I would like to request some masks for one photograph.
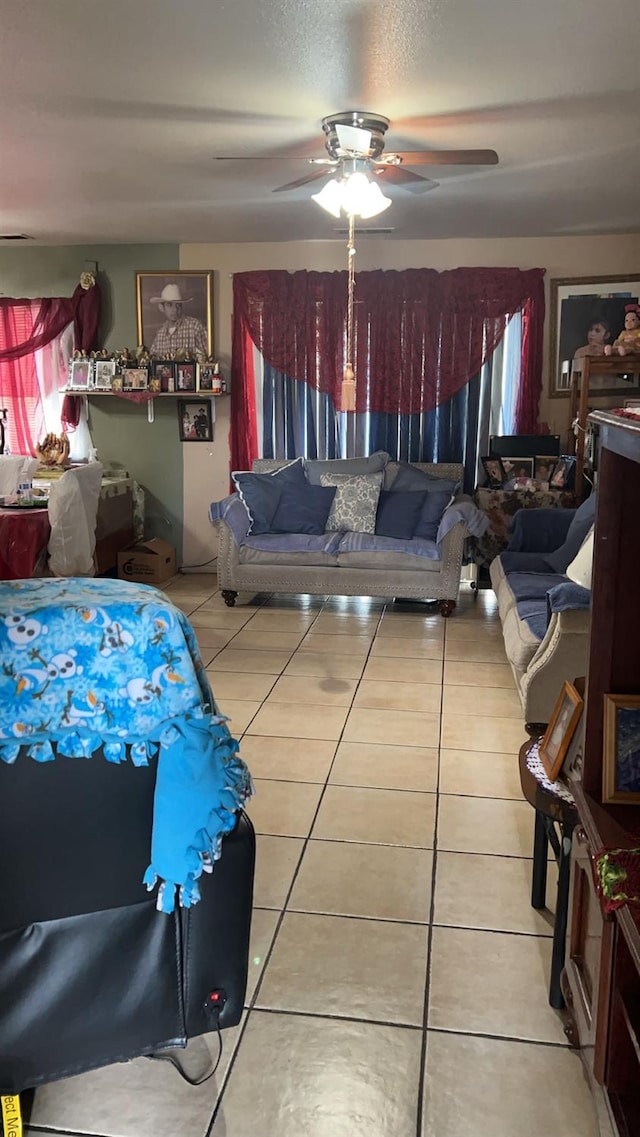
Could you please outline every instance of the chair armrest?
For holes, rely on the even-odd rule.
[[[560,547],[566,538],[570,524],[575,514],[576,509],[522,509],[517,511],[513,517],[511,535],[508,547],[508,551],[545,553],[554,551]]]
[[[237,494],[232,494],[218,502],[211,503],[209,513],[212,524],[227,527],[235,544],[240,545],[248,533],[250,521],[247,511],[245,507]]]

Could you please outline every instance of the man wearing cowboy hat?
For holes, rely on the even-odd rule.
[[[165,321],[156,334],[149,353],[156,357],[169,357],[180,351],[194,352],[198,358],[205,358],[208,352],[208,341],[207,330],[201,321],[196,318],[182,315],[183,305],[191,302],[193,298],[182,295],[180,285],[173,280],[165,284],[159,296],[151,297],[150,303],[157,306],[164,316]]]

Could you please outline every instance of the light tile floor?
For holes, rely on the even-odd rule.
[[[365,599],[239,596],[235,609],[226,608],[211,577],[177,577],[165,589],[192,620],[218,703],[230,719],[258,791],[248,808],[257,832],[257,860],[247,1010],[240,1026],[224,1034],[224,1057],[215,1079],[196,1089],[186,1086],[170,1066],[141,1059],[38,1090],[29,1132],[155,1137],[390,1137],[597,1137],[598,1127],[579,1058],[565,1046],[560,1019],[547,1003],[552,927],[550,913],[533,912],[529,903],[533,812],[520,793],[516,754],[524,736],[521,710],[504,654],[493,593],[463,591],[457,612],[447,621],[423,607]],[[198,1039],[188,1049],[203,1064],[214,1041]],[[553,905],[554,875],[551,871],[548,904]]]

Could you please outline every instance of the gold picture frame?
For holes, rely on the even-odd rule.
[[[213,271],[170,270],[164,271],[142,271],[135,272],[137,336],[139,345],[144,345],[152,356],[161,359],[169,358],[180,352],[188,352],[193,358],[209,357],[213,350]],[[173,324],[174,332],[167,316],[167,304],[179,305],[178,314],[174,309],[168,313],[179,321]],[[181,328],[180,321],[186,321]]]
[[[584,704],[584,700],[572,682],[565,681],[555,706],[544,736],[539,747],[539,755],[549,780],[553,782],[557,780],[570,744],[581,716]]]
[[[640,695],[604,694],[603,747],[603,775],[602,798],[604,804],[640,804]],[[638,746],[634,746],[637,738]]]
[[[607,343],[611,345],[624,326],[624,305],[640,298],[640,276],[620,274],[617,275],[552,279],[550,283],[548,389],[550,398],[569,397],[571,389],[572,363],[579,360],[589,346],[589,330],[599,322],[607,326],[603,334]],[[600,383],[592,362],[590,381],[590,397],[607,397],[639,388],[640,380],[635,376],[633,384],[611,375],[602,376]],[[596,343],[594,351],[601,348]]]

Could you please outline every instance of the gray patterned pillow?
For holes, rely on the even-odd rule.
[[[321,486],[337,486],[335,496],[324,531],[353,531],[373,534],[375,529],[377,509],[383,478],[383,472],[358,475],[343,475],[327,473],[321,475]]]

